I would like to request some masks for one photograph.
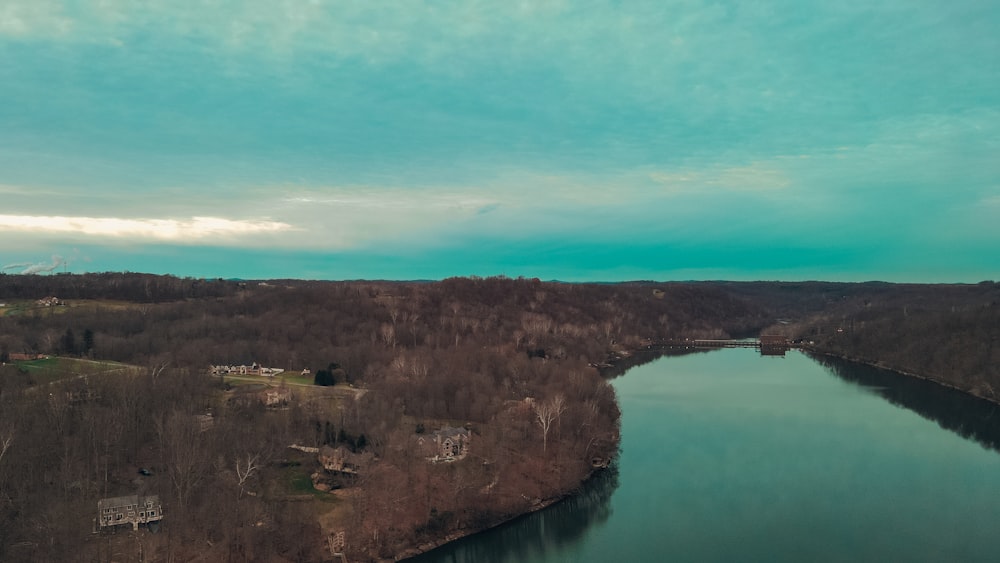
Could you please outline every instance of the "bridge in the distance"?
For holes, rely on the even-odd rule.
[[[782,335],[761,335],[760,339],[695,339],[673,340],[665,342],[665,346],[675,348],[702,348],[706,349],[723,348],[754,348],[759,350],[762,355],[771,355],[782,356],[790,349],[799,347],[798,344],[793,343]]]

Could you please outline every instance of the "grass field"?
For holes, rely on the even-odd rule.
[[[34,308],[42,309],[31,301],[9,301],[4,303],[4,307],[0,307],[0,316],[12,316],[21,314]]]
[[[290,383],[302,385],[313,385],[315,379],[310,375],[301,376],[300,372],[284,372],[275,377]]]
[[[338,498],[326,492],[321,491],[314,489],[311,477],[312,471],[315,470],[315,465],[311,460],[307,460],[299,465],[289,465],[280,469],[281,473],[280,481],[284,493],[288,495],[311,495],[317,500],[327,503],[335,503],[340,502]]]
[[[46,315],[61,315],[72,309],[80,309],[84,311],[94,312],[98,310],[109,311],[118,311],[143,307],[149,305],[124,301],[110,300],[69,300],[63,301],[63,305],[51,306],[39,305],[36,301],[30,300],[3,301],[4,306],[0,308],[0,316],[13,316],[29,314]]]
[[[44,359],[14,362],[17,367],[30,373],[37,383],[49,383],[86,375],[95,375],[126,370],[133,366],[116,362],[57,357],[49,357]]]

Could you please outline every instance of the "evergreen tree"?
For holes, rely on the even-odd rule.
[[[83,341],[82,354],[88,357],[92,355],[94,347],[94,334],[91,329],[87,328],[83,334]]]
[[[78,350],[75,336],[71,328],[68,328],[60,340],[60,350],[63,354],[70,355],[76,355]]]

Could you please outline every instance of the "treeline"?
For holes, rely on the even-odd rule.
[[[128,298],[147,277],[125,274],[122,294],[100,283],[54,275],[64,287],[101,287],[94,300],[23,310],[0,318],[0,350],[9,353],[72,353],[151,367],[140,375],[101,376],[100,391],[92,400],[60,406],[37,436],[17,424],[22,414],[45,408],[49,387],[41,388],[28,372],[4,376],[11,384],[0,396],[18,409],[5,410],[2,427],[16,441],[0,464],[4,483],[17,483],[3,506],[13,533],[0,540],[0,555],[28,548],[35,560],[61,560],[82,537],[71,529],[102,494],[128,489],[138,463],[151,463],[155,486],[172,511],[168,528],[181,540],[211,546],[229,559],[311,560],[315,553],[292,549],[281,533],[263,540],[278,522],[310,521],[297,506],[274,497],[243,494],[280,472],[281,448],[291,443],[315,446],[349,443],[352,449],[369,451],[379,461],[357,476],[349,515],[326,525],[346,532],[351,558],[390,557],[413,545],[434,541],[457,530],[478,530],[575,490],[594,468],[616,456],[620,415],[613,389],[592,366],[672,338],[747,335],[772,321],[765,310],[718,288],[686,284],[565,284],[506,278],[457,278],[431,283],[373,282],[312,282],[222,283],[220,294],[197,298],[164,292]],[[232,401],[205,372],[210,364],[252,364],[295,370],[310,368],[326,382],[351,383],[362,391],[333,410],[301,393],[286,411],[267,411],[253,401]],[[472,434],[468,458],[453,463],[429,464],[418,439],[445,425],[466,427]],[[212,406],[217,423],[195,434],[194,420]],[[247,482],[239,476],[254,456],[261,469]],[[319,546],[316,528],[304,523],[304,541]],[[32,295],[76,296],[45,285]],[[27,443],[53,444],[46,454],[28,452]],[[168,287],[179,280],[167,277],[149,287]],[[225,504],[213,502],[216,491],[228,491]],[[46,535],[60,537],[59,545],[41,542]],[[30,524],[40,518],[52,523],[48,528]]]
[[[958,285],[887,284],[881,283],[857,284],[802,283],[798,284],[726,284],[731,291],[770,308],[775,317],[787,317],[789,325],[775,325],[769,330],[782,332],[795,339],[800,339],[814,350],[932,379],[984,398],[1000,402],[1000,283],[983,282],[978,284]]]
[[[89,538],[89,520],[97,499],[142,489],[160,494],[169,510],[168,535],[155,545],[156,553],[184,559],[184,545],[208,546],[216,560],[310,561],[322,558],[322,533],[344,530],[351,560],[391,556],[459,530],[478,530],[574,490],[594,469],[616,455],[620,412],[612,389],[593,366],[642,360],[635,352],[678,338],[727,338],[779,331],[819,351],[925,376],[997,401],[1000,390],[1000,286],[993,283],[945,286],[819,283],[686,283],[567,284],[503,278],[454,278],[436,282],[209,281],[137,274],[0,276],[0,303],[56,296],[67,305],[10,308],[0,320],[0,354],[58,354],[120,361],[146,368],[43,386],[32,372],[6,366],[0,379],[0,559],[51,561],[107,556]],[[356,487],[348,510],[319,528],[315,504],[288,502],[280,483],[287,475],[289,459],[287,445],[342,446],[378,460],[345,484]],[[206,376],[208,365],[253,363],[295,371],[309,367],[318,383],[354,387],[333,409],[324,386],[297,395],[284,410],[268,410],[250,393],[223,390],[221,379]],[[472,434],[468,458],[451,463],[430,464],[419,440],[444,425],[464,427]],[[152,476],[136,477],[137,467],[150,468]]]
[[[43,308],[0,318],[0,349],[13,353],[66,353],[62,340],[68,330],[78,338],[90,330],[93,356],[137,364],[170,362],[175,367],[203,368],[211,364],[248,364],[255,361],[267,366],[320,369],[335,361],[353,378],[387,365],[402,350],[438,350],[470,344],[550,358],[601,362],[612,348],[635,349],[647,342],[679,336],[716,337],[751,333],[770,320],[762,310],[715,288],[683,284],[639,284],[605,285],[543,283],[536,280],[454,278],[435,283],[369,282],[301,282],[297,285],[249,284],[240,289],[219,281],[231,296],[152,303],[140,300],[132,308],[98,302],[76,307]],[[104,299],[128,300],[129,292],[115,293],[112,286],[101,286]],[[148,276],[121,274],[129,287],[143,286]],[[87,276],[35,276],[43,282],[51,278],[68,279]],[[101,285],[81,280],[77,286]],[[166,278],[162,285],[169,285],[178,279]],[[104,281],[113,274],[97,274]],[[51,287],[35,292],[44,295]]]
[[[227,281],[220,279],[201,279],[137,273],[108,272],[81,275],[71,274],[37,275],[17,275],[0,273],[0,295],[5,300],[24,299],[40,299],[53,296],[63,299],[107,299],[124,300],[139,303],[152,303],[233,295],[242,287],[246,286],[245,282]]]

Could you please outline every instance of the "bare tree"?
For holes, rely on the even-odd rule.
[[[150,379],[155,383],[159,378],[162,374],[164,370],[169,366],[169,362],[164,361],[151,366],[148,371]]]
[[[156,430],[163,448],[164,461],[168,475],[177,495],[178,502],[181,506],[185,505],[192,490],[199,485],[206,474],[206,464],[205,454],[208,449],[204,447],[198,424],[192,416],[179,411],[173,411],[164,418],[156,421]]]
[[[246,456],[246,462],[243,463],[243,457],[237,456],[235,463],[236,472],[238,479],[238,484],[240,488],[239,494],[239,498],[243,498],[244,488],[247,481],[259,468],[260,453],[256,453],[250,454],[249,452]]]
[[[14,438],[14,431],[12,427],[1,434],[0,435],[0,463],[2,463],[4,457],[10,448]],[[3,480],[0,480],[0,500],[5,496],[5,492],[3,489]],[[2,477],[1,473],[0,477]]]
[[[394,349],[396,346],[396,338],[395,325],[393,324],[383,323],[380,327],[380,334],[386,345]]]
[[[13,440],[14,436],[13,430],[10,430],[0,436],[0,462],[10,447]]]
[[[565,399],[562,394],[558,394],[549,401],[544,403],[536,402],[532,405],[538,423],[543,433],[543,453],[547,448],[547,436],[553,422],[557,420],[565,409]]]

